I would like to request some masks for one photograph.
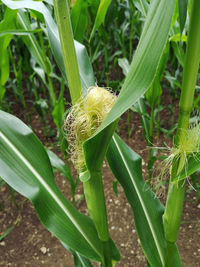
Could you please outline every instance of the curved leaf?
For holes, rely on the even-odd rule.
[[[47,28],[47,32],[52,51],[59,68],[65,77],[65,71],[62,53],[60,43],[58,31],[57,27],[48,9],[42,2],[30,1],[31,0],[22,1],[2,0],[2,2],[10,8],[13,9],[21,9],[26,8],[34,10],[39,12],[43,15]],[[75,42],[75,46],[79,68],[81,79],[81,84],[84,91],[95,84],[95,81],[93,72],[91,64],[86,50],[84,46],[76,41]]]
[[[156,74],[156,72],[162,53],[166,43],[170,26],[174,8],[175,0],[156,0],[151,2],[147,17],[141,37],[136,51],[134,55],[130,70],[127,76],[123,85],[117,101],[97,132],[96,131],[96,135],[102,130],[115,120],[136,102],[146,91],[150,87],[153,80]]]
[[[11,186],[17,191],[32,201],[41,220],[46,227],[50,231],[67,246],[88,258],[100,261],[102,256],[102,244],[97,235],[93,222],[86,216],[77,211],[65,197],[61,193],[55,183],[50,162],[46,152],[39,140],[25,124],[15,117],[5,112],[0,111],[0,176]]]
[[[133,211],[136,229],[140,239],[143,250],[148,261],[151,266],[161,267],[166,265],[165,264],[166,242],[163,229],[162,216],[164,211],[164,207],[145,183],[142,176],[142,172],[141,157],[132,150],[115,134],[112,139],[107,154],[107,160],[114,174],[124,189],[124,191]],[[174,267],[181,266],[178,252],[175,245],[175,252],[176,258],[174,263]]]
[[[33,34],[30,34],[27,36],[22,37],[22,38],[30,53],[34,58],[38,64],[42,67],[47,74],[50,75],[52,71],[51,65],[49,61],[49,60],[44,52],[41,48],[36,38]],[[32,30],[31,25],[24,11],[20,10],[19,9],[17,16],[18,20],[18,24],[19,24],[21,28],[27,31]]]

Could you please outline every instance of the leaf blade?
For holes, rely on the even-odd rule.
[[[175,2],[174,0],[167,1],[161,0],[156,0],[151,2],[151,3],[140,41],[138,45],[137,49],[134,55],[130,70],[123,85],[117,101],[97,132],[96,131],[96,135],[107,126],[114,121],[136,102],[146,91],[150,86],[155,76],[158,64],[164,48],[166,43],[169,30]]]
[[[150,266],[165,266],[166,243],[162,221],[162,217],[164,209],[160,202],[146,185],[142,177],[141,157],[132,150],[115,134],[112,139],[107,154],[107,159],[113,173],[122,186],[126,196],[132,208],[135,222],[136,229],[140,239],[141,245],[146,256]],[[174,247],[174,267],[181,266],[181,263],[178,251],[176,245]]]
[[[141,168],[141,158],[135,153],[115,134],[113,137],[108,150],[107,157],[108,162],[115,176],[125,189],[126,196],[134,211],[135,224],[138,230],[142,246],[149,262],[154,266],[164,266],[165,258],[165,244],[164,231],[161,224],[162,220],[162,215],[164,211],[163,207],[157,199],[153,202],[153,195],[147,187],[143,181],[142,177]],[[142,233],[143,228],[143,230],[148,237],[148,243],[146,243],[146,237],[144,237]],[[145,202],[146,198],[147,198],[151,204],[151,206],[147,206]],[[142,215],[138,212],[136,208],[135,203],[137,203],[137,208],[141,211]],[[141,219],[144,215],[145,227],[144,226]],[[116,165],[115,159],[119,163]],[[154,255],[150,252],[154,250]],[[157,253],[157,257],[153,258],[153,257]],[[125,182],[124,177],[127,177]],[[143,225],[141,230],[141,223]],[[153,205],[154,209],[151,209]],[[152,218],[154,214],[155,218]],[[161,239],[163,243],[160,241]]]
[[[105,18],[107,10],[110,4],[111,0],[101,0],[101,1],[98,8],[97,13],[94,24],[90,37],[90,41],[91,40],[95,32],[98,28],[103,22]]]
[[[87,14],[88,4],[87,0],[77,0],[71,11],[71,21],[74,35],[74,39],[80,42],[83,40],[86,29],[87,23]]]
[[[52,51],[52,52],[57,63],[57,64],[65,78],[65,73],[64,63],[63,61],[61,49],[59,37],[57,26],[54,21],[49,11],[45,5],[41,2],[31,1],[18,1],[6,0],[2,0],[2,2],[10,8],[13,9],[21,9],[25,8],[32,9],[36,11],[37,11],[43,15],[47,28],[47,32]],[[75,41],[75,46],[79,68],[81,79],[82,90],[87,90],[89,87],[94,85],[95,83],[94,73],[93,72],[91,63],[90,63],[88,55],[84,45],[80,44],[79,42]]]
[[[100,261],[102,256],[102,245],[98,238],[94,225],[88,217],[78,212],[64,196],[60,192],[55,183],[49,159],[44,149],[39,141],[28,127],[23,124],[20,120],[9,114],[2,111],[0,111],[0,167],[0,176],[11,186],[17,191],[32,201],[39,216],[45,226],[58,238],[69,247],[87,257]]]

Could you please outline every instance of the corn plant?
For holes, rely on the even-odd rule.
[[[65,125],[71,147],[74,154],[73,161],[83,185],[85,197],[89,212],[89,217],[79,212],[62,194],[55,183],[49,158],[45,149],[27,125],[12,115],[0,110],[0,176],[11,186],[20,193],[31,200],[41,221],[49,231],[53,233],[74,256],[76,266],[91,266],[90,259],[100,262],[102,266],[115,266],[116,262],[120,261],[120,254],[109,234],[104,193],[101,172],[104,158],[106,158],[114,175],[122,186],[133,211],[135,225],[148,266],[181,266],[181,262],[176,244],[185,192],[185,177],[194,173],[199,167],[199,126],[188,129],[194,95],[194,91],[200,58],[200,36],[199,1],[193,0],[186,56],[184,65],[183,78],[178,125],[175,143],[168,160],[170,167],[170,179],[166,207],[164,207],[145,182],[142,176],[142,170],[141,157],[125,144],[121,138],[114,132],[119,118],[122,114],[139,100],[151,86],[155,79],[160,60],[167,42],[175,4],[175,0],[153,0],[150,4],[140,40],[128,73],[117,98],[109,91],[96,85],[92,67],[84,46],[74,41],[71,24],[68,0],[55,0],[54,4],[57,26],[45,5],[41,2],[1,0],[12,10],[29,9],[34,10],[42,14],[46,25],[46,31],[52,52],[63,75],[67,80],[73,107],[65,119]],[[179,7],[184,9],[183,15],[187,6],[179,3]],[[100,6],[104,5],[105,1],[101,1]],[[101,13],[97,13],[97,20]],[[182,28],[184,23],[184,17],[182,21]]]

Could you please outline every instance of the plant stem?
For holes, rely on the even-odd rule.
[[[183,78],[181,96],[179,106],[179,112],[178,127],[176,137],[175,144],[177,148],[182,141],[183,143],[187,133],[189,123],[189,119],[193,104],[194,93],[199,65],[200,59],[200,1],[194,0],[192,6],[192,10],[190,20],[189,34],[188,39],[185,62],[183,73]],[[184,181],[180,181],[173,182],[174,179],[184,166],[184,160],[182,155],[179,159],[175,158],[173,162],[172,167],[169,188],[166,206],[165,211],[163,217],[164,229],[167,242],[167,253],[166,266],[172,266],[171,263],[174,257],[174,249],[171,249],[173,244],[176,242],[178,233],[184,200],[185,192],[185,185]]]
[[[107,241],[109,238],[108,228],[106,210],[103,186],[101,174],[100,172],[97,172],[93,173],[89,180],[83,183],[85,196],[86,198],[87,205],[91,216],[96,226],[99,237],[102,241]]]
[[[74,43],[72,28],[71,24],[69,7],[68,0],[54,0],[54,5],[57,22],[58,27],[59,31],[61,45],[66,73],[72,104],[74,104],[79,100],[82,95],[82,92],[80,76],[78,66],[75,48]]]
[[[114,265],[112,262],[111,256],[110,243],[109,241],[103,241],[103,247],[104,257],[104,261],[105,261],[103,266],[108,267],[113,267]]]
[[[84,191],[85,196],[89,212],[92,219],[93,220],[98,233],[98,235],[101,241],[103,241],[104,251],[104,260],[106,265],[105,265],[106,267],[111,266],[112,266],[112,260],[110,252],[109,237],[109,233],[108,226],[106,209],[104,193],[103,187],[102,176],[100,172],[93,172],[89,180],[83,183]]]

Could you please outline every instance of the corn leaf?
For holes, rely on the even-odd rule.
[[[104,143],[104,136],[106,136],[104,129],[118,118],[124,112],[139,100],[140,97],[147,91],[154,79],[158,66],[161,57],[166,43],[169,30],[175,2],[174,0],[169,0],[167,3],[163,0],[160,1],[156,0],[151,3],[147,18],[139,44],[134,56],[130,69],[117,101],[111,111],[101,125],[95,135],[84,143],[85,157],[87,166],[89,171],[97,170],[101,170],[101,164],[107,148],[108,138]],[[95,149],[101,146],[101,155],[97,155],[99,150]],[[108,134],[112,131],[108,130]]]
[[[105,157],[106,152],[111,139],[116,127],[116,122],[114,122],[108,127],[102,131],[101,130],[100,134],[91,139],[90,142],[85,141],[83,145],[85,160],[87,168],[90,173],[101,172],[103,161]]]
[[[97,13],[94,24],[90,37],[90,41],[93,36],[95,32],[98,28],[104,21],[108,7],[109,7],[111,0],[101,0],[100,4],[99,5]]]
[[[80,42],[83,40],[87,25],[87,17],[88,1],[86,0],[77,0],[71,11],[71,20],[73,31],[75,41],[76,40]]]
[[[199,154],[193,156],[189,158],[185,166],[179,174],[173,181],[183,180],[184,179],[191,175],[200,169],[200,153],[197,153]]]
[[[138,100],[146,91],[151,85],[156,74],[156,71],[163,51],[166,43],[170,26],[174,8],[175,0],[154,0],[156,1],[151,1],[151,3],[141,37],[136,51],[134,55],[130,70],[127,76],[123,85],[117,101],[113,108],[104,121],[99,129],[96,133],[97,134],[111,123],[117,119],[121,115],[129,108],[138,101]]]
[[[2,35],[4,36],[0,36],[0,104],[2,100],[6,91],[5,86],[6,83],[9,77],[10,70],[9,65],[9,56],[8,49],[7,49],[12,39],[12,35]],[[1,32],[15,27],[15,23],[16,15],[17,15],[16,11],[8,10],[10,9],[6,8],[4,16],[4,19],[1,21],[0,26],[0,30]]]
[[[143,180],[142,173],[141,157],[132,150],[115,134],[112,139],[107,154],[107,160],[115,176],[124,189],[127,199],[132,207],[136,229],[145,255],[150,266],[160,267],[165,266],[166,241],[165,239],[162,218],[164,210],[163,206]],[[173,267],[181,266],[180,260],[177,248],[175,247],[175,259]]]
[[[63,246],[73,254],[74,259],[74,263],[76,267],[92,267],[92,265],[89,260],[75,251],[66,246],[66,244],[63,244]]]
[[[15,117],[5,112],[0,111],[0,176],[12,187],[21,194],[31,200],[34,205],[38,215],[42,222],[50,232],[51,232],[67,246],[84,256],[100,262],[102,255],[102,244],[98,237],[95,227],[91,219],[77,211],[71,204],[62,194],[55,183],[50,162],[46,152],[39,140],[25,124]]]
[[[28,36],[23,36],[22,38],[30,53],[34,58],[36,62],[40,65],[45,72],[49,75],[51,74],[52,70],[50,62],[46,55],[41,48],[36,38],[33,34],[29,34]],[[19,10],[17,15],[18,21],[18,23],[22,29],[28,31],[32,30],[31,25],[24,11],[20,10]]]
[[[132,1],[135,6],[141,13],[144,17],[146,17],[148,12],[149,5],[147,1],[145,0],[134,0],[134,1],[132,0]]]
[[[42,14],[44,18],[46,26],[47,26],[47,32],[52,51],[53,54],[58,65],[58,66],[65,77],[65,71],[63,59],[57,26],[54,21],[48,9],[42,2],[30,1],[31,0],[23,1],[2,0],[2,2],[10,8],[13,9],[22,9],[26,8],[34,10]],[[75,46],[79,68],[81,79],[81,83],[83,90],[85,90],[96,83],[95,82],[91,64],[89,60],[87,52],[84,46],[78,42],[76,40],[75,42]]]
[[[162,88],[161,83],[163,76],[164,71],[168,60],[169,52],[169,43],[168,41],[161,57],[156,73],[152,86],[148,89],[145,95],[148,102],[151,106],[155,108],[156,105],[159,105],[159,100],[162,94]]]
[[[74,257],[74,263],[76,267],[92,267],[92,265],[89,260],[85,258],[79,254],[75,252],[73,255]]]
[[[2,241],[6,236],[10,234],[10,233],[15,227],[15,225],[13,225],[10,227],[4,232],[2,233],[4,234],[0,235],[0,241]]]
[[[55,168],[55,169],[60,171],[71,185],[75,184],[74,183],[73,178],[70,171],[69,167],[67,167],[65,163],[53,152],[51,150],[47,150],[47,153],[51,163],[52,167]]]
[[[1,31],[0,29],[0,36],[7,35],[7,34],[14,35],[29,35],[31,33],[37,33],[42,31],[42,29],[31,30],[27,30],[26,32],[26,30],[14,29],[9,29],[11,30],[7,30]]]

